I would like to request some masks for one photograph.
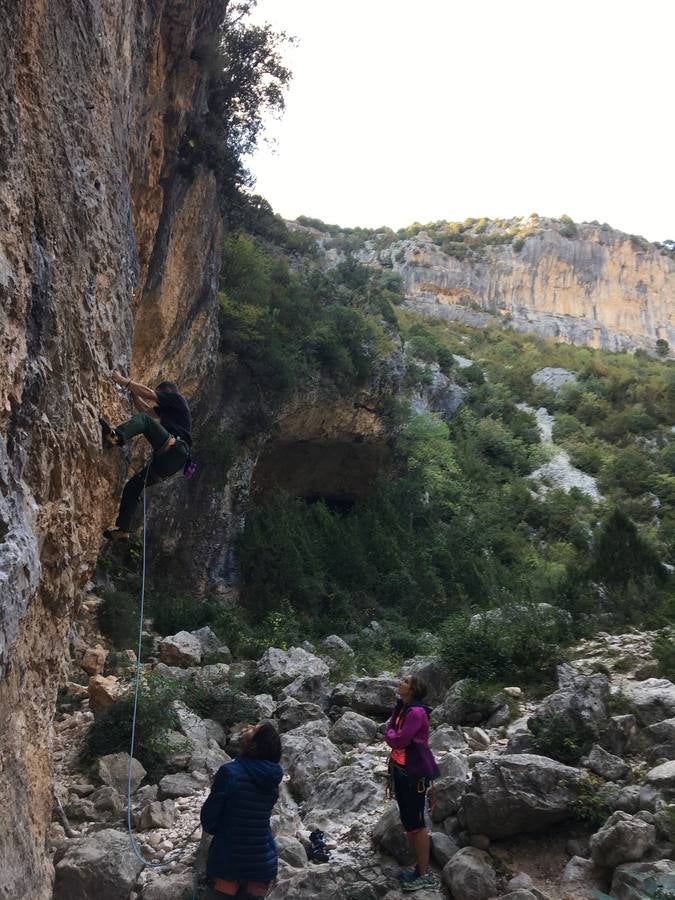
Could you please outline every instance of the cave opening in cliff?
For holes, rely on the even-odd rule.
[[[272,494],[279,491],[304,500],[309,504],[323,502],[332,513],[347,514],[359,502],[369,495],[378,476],[391,469],[391,454],[386,442],[366,442],[358,435],[349,440],[310,439],[290,441],[278,440],[270,442],[261,455],[253,475],[251,495],[254,503],[259,504]]]

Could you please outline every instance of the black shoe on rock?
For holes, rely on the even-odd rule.
[[[102,441],[104,449],[116,446],[121,446],[123,442],[121,438],[117,433],[104,418],[99,417],[99,422],[101,427]]]

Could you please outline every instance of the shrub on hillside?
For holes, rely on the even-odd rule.
[[[574,764],[590,749],[594,736],[590,729],[577,720],[568,717],[562,714],[552,713],[542,719],[533,719],[530,727],[534,731],[533,746],[536,752],[566,764]]]
[[[138,639],[139,617],[139,599],[128,591],[120,590],[109,590],[103,592],[103,602],[98,606],[97,613],[98,624],[102,634],[110,639],[116,649],[124,649],[135,648]]]
[[[168,732],[179,728],[179,720],[172,703],[179,695],[179,688],[176,682],[158,676],[146,675],[141,678],[136,724],[135,755],[146,769],[151,780],[161,777],[166,771],[167,757],[177,748],[169,743]],[[86,735],[85,756],[90,759],[117,752],[129,752],[131,738],[133,707],[133,689],[97,716]]]
[[[225,727],[229,727],[236,723],[256,721],[259,714],[257,703],[250,697],[232,688],[227,684],[193,680],[186,683],[182,688],[181,695],[184,702],[201,717],[213,719]]]
[[[675,678],[675,632],[672,630],[665,630],[657,636],[652,646],[652,656],[658,661],[660,674],[664,677],[671,679]]]
[[[481,681],[506,680],[512,678],[535,679],[552,670],[562,657],[562,646],[570,637],[569,615],[550,606],[547,610],[536,604],[514,604],[500,609],[495,609],[473,615],[466,613],[452,616],[443,624],[441,655],[448,669],[460,677],[470,677]]]

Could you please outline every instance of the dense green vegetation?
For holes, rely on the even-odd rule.
[[[363,383],[373,374],[375,365],[385,359],[391,350],[391,329],[395,322],[394,305],[401,302],[399,280],[391,273],[374,273],[352,262],[346,262],[326,274],[312,267],[293,274],[285,257],[244,233],[234,233],[225,240],[221,279],[220,305],[221,315],[221,352],[234,366],[243,368],[258,391],[277,403],[322,377],[343,392]]]
[[[418,651],[438,649],[456,675],[485,680],[536,676],[559,659],[565,642],[595,626],[667,625],[675,612],[673,581],[662,563],[671,563],[675,536],[675,366],[671,360],[560,345],[493,326],[483,330],[418,318],[402,311],[399,279],[390,271],[362,267],[348,254],[344,263],[324,272],[314,264],[315,254],[259,199],[246,213],[248,231],[230,232],[225,241],[220,286],[221,362],[229,383],[237,383],[250,412],[237,433],[205,435],[220,452],[211,455],[224,480],[241,440],[271,425],[276,411],[295,393],[312,388],[348,396],[375,376],[389,387],[390,405],[384,412],[389,424],[394,470],[375,482],[367,498],[344,510],[282,494],[264,495],[251,508],[237,546],[243,605],[237,610],[212,601],[148,593],[148,611],[164,634],[209,623],[239,656],[257,656],[269,645],[285,646],[336,631],[350,636],[358,655],[355,665],[373,670]],[[576,489],[535,491],[528,476],[549,458],[550,450],[540,443],[536,421],[521,403],[553,412],[555,442],[567,449],[574,464],[596,478],[604,499],[598,504]],[[405,398],[429,385],[440,371],[466,391],[463,404],[448,423],[433,414],[415,415]],[[127,646],[134,618],[119,614],[125,587],[118,582],[101,610],[102,623],[119,646]],[[531,374],[546,366],[563,366],[578,377],[555,393],[532,383]],[[471,620],[475,612],[493,608],[515,610],[496,626],[486,617],[479,628]],[[488,224],[474,219],[455,234],[489,234]],[[374,618],[384,626],[377,638],[362,628]],[[537,605],[546,602],[562,612],[554,620]],[[667,667],[670,643],[658,645]],[[474,360],[472,365],[459,367],[456,355]]]
[[[407,343],[409,387],[420,387],[435,363],[468,389],[467,400],[448,425],[434,416],[405,414],[393,435],[398,477],[376,483],[369,497],[346,513],[284,495],[269,497],[251,513],[239,545],[244,604],[258,623],[273,615],[278,627],[317,635],[332,630],[353,631],[373,617],[389,623],[394,634],[442,630],[444,657],[458,674],[487,678],[526,675],[559,658],[558,646],[593,624],[664,623],[674,613],[672,582],[661,563],[670,561],[674,531],[671,421],[674,417],[675,366],[643,355],[612,354],[551,343],[493,328],[482,331],[419,320],[398,311],[396,328]],[[535,497],[526,477],[547,458],[532,416],[517,406],[522,400],[555,412],[555,440],[568,449],[576,465],[597,476],[605,499],[598,505],[574,488],[570,493],[554,489]],[[528,611],[497,628],[479,631],[468,626],[471,611],[510,604],[530,605]],[[562,365],[578,374],[578,381],[555,394],[531,383],[532,373],[547,365]],[[552,632],[543,626],[535,603],[549,602],[572,614],[572,627],[558,623]],[[453,353],[474,359],[474,366],[457,369]]]

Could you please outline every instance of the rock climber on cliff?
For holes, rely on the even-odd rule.
[[[114,428],[104,419],[100,419],[104,447],[122,446],[136,436],[143,435],[151,445],[153,452],[151,461],[132,477],[123,489],[116,526],[105,531],[103,536],[112,540],[128,540],[132,518],[137,503],[145,488],[164,480],[190,465],[191,431],[192,427],[190,411],[187,402],[173,382],[163,380],[154,390],[131,380],[116,369],[111,372],[111,379],[130,392],[135,407],[139,412],[130,419]]]

